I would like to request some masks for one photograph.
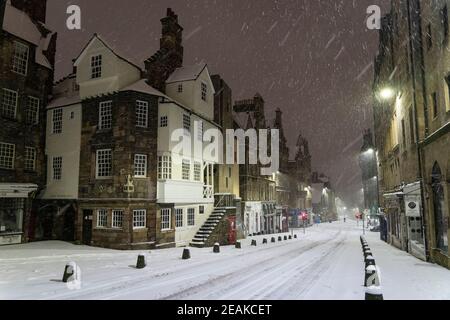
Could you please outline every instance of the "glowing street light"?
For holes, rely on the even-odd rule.
[[[395,93],[393,89],[388,87],[381,89],[380,94],[379,94],[381,99],[384,100],[389,100],[394,97]]]

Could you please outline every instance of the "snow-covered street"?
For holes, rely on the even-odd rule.
[[[263,236],[257,237],[258,247],[250,247],[250,239],[244,240],[242,250],[223,246],[220,254],[213,254],[211,248],[201,249],[191,248],[191,260],[181,260],[182,248],[154,251],[148,252],[148,267],[140,270],[135,268],[138,252],[118,251],[81,246],[55,241],[0,247],[0,299],[203,299],[244,300],[267,299],[275,300],[284,299],[352,299],[364,300],[363,274],[363,259],[359,238],[362,232],[354,222],[343,223],[323,224],[307,229],[306,234],[297,229],[298,239],[272,243],[262,245]],[[380,241],[376,233],[367,233],[367,238],[382,274],[384,299],[450,299],[450,271],[436,265],[425,263]],[[78,263],[82,272],[82,287],[78,290],[71,290],[61,281],[65,264],[71,261]]]

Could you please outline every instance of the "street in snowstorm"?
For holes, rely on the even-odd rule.
[[[281,234],[282,241],[278,241],[279,235],[275,235],[275,243],[271,242],[272,235],[254,237],[242,241],[242,249],[237,249],[233,246],[223,246],[218,254],[210,248],[190,248],[191,260],[181,260],[183,248],[147,251],[147,268],[136,269],[136,260],[141,251],[119,251],[82,246],[56,241],[38,242],[0,248],[0,299],[180,299],[258,300],[317,299],[364,300],[364,262],[360,241],[363,231],[356,221],[347,222],[325,223],[308,228],[304,234],[302,229],[297,229],[290,234]],[[450,273],[440,266],[423,262],[379,240],[379,233],[366,232],[366,239],[372,250],[381,274],[382,289],[385,299],[450,299]],[[61,280],[65,265],[71,261],[76,262],[81,270],[81,288],[71,290]],[[297,235],[297,239],[285,240],[284,236]],[[257,246],[251,246],[251,239],[256,240]],[[268,244],[262,244],[264,238],[268,239]]]

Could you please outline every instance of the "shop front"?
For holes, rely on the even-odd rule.
[[[24,222],[27,211],[30,211],[31,205],[30,195],[38,190],[38,186],[34,184],[16,184],[0,183],[0,245],[17,244],[21,243],[24,239]]]

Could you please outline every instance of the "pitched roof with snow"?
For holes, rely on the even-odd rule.
[[[138,92],[152,95],[166,98],[171,100],[170,98],[161,92],[154,88],[148,84],[147,85],[146,79],[142,79],[120,90],[121,92],[130,91]]]
[[[120,49],[116,47],[109,42],[107,42],[100,36],[96,33],[95,33],[88,42],[85,47],[81,50],[80,54],[76,57],[74,61],[74,65],[77,66],[77,62],[83,57],[85,53],[87,48],[96,40],[98,40],[115,55],[119,58],[129,63],[134,66],[140,70],[146,69],[145,68],[144,62],[136,60],[132,57],[128,55],[128,56],[124,54],[120,50]]]
[[[175,70],[171,75],[166,82],[166,83],[170,83],[186,81],[196,80],[207,66],[206,63],[199,63],[201,64],[196,64],[189,66],[182,67]]]
[[[5,12],[2,26],[3,30],[17,37],[37,46],[35,58],[35,62],[47,68],[52,69],[52,67],[47,58],[44,56],[43,51],[47,50],[51,38],[53,34],[51,33],[44,37],[36,25],[26,13],[12,6],[9,0],[5,6]]]

